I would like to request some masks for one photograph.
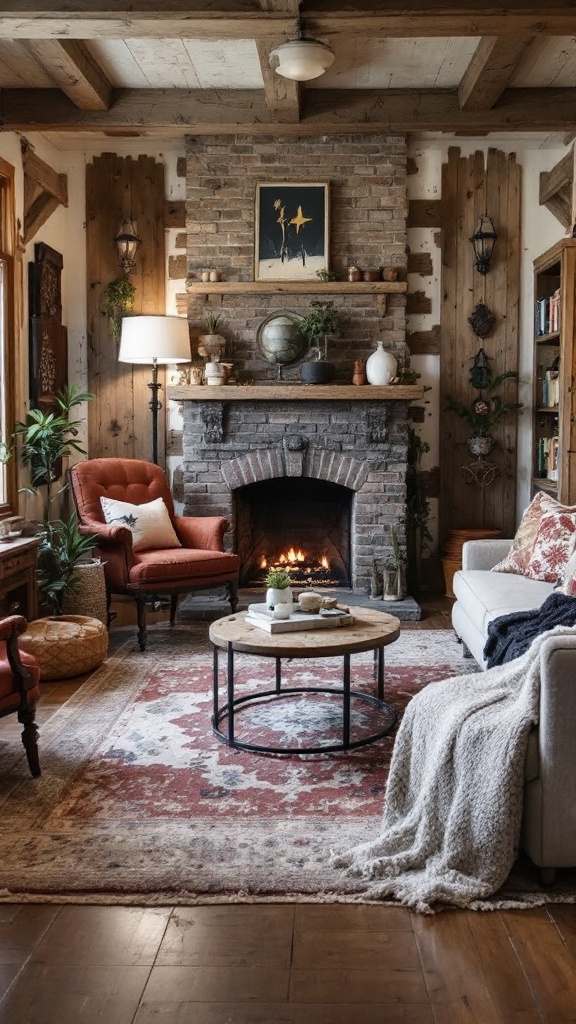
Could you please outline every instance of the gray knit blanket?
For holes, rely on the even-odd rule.
[[[422,913],[430,913],[444,905],[470,906],[475,900],[493,895],[504,883],[517,856],[522,810],[524,764],[529,731],[538,723],[540,676],[540,646],[551,635],[575,634],[576,629],[559,626],[537,637],[527,652],[519,658],[475,675],[460,676],[428,685],[409,702],[396,738],[388,781],[381,832],[375,839],[332,857],[332,864],[370,882],[364,897],[371,899],[391,898]]]

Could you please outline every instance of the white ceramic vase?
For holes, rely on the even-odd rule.
[[[383,386],[388,384],[393,380],[396,375],[397,369],[397,361],[391,352],[384,349],[384,344],[381,340],[377,342],[377,349],[369,356],[366,362],[366,377],[369,384]]]
[[[287,604],[292,606],[293,602],[293,594],[291,586],[282,589],[269,587],[266,592],[265,602],[268,609],[273,610],[279,604]]]

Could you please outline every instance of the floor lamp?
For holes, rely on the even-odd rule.
[[[152,412],[152,434],[153,462],[158,464],[158,412],[162,408],[158,393],[162,385],[158,381],[158,365],[174,364],[191,361],[190,339],[187,319],[175,316],[157,315],[137,315],[123,318],[118,359],[122,362],[152,365],[152,381],[148,385],[152,393],[152,397],[149,406]]]

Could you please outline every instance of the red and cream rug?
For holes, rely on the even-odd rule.
[[[290,898],[343,899],[361,892],[361,883],[329,867],[330,854],[377,834],[394,734],[355,752],[315,756],[268,756],[229,749],[211,731],[212,661],[205,623],[173,627],[162,625],[151,628],[147,653],[135,651],[133,635],[40,730],[42,778],[31,781],[17,742],[0,743],[0,790],[2,830],[0,841],[0,898],[70,898],[76,902],[191,902],[197,899]],[[475,669],[473,661],[465,661],[451,631],[406,631],[386,651],[385,696],[400,716],[410,696],[431,681]],[[267,701],[241,712],[238,725],[248,737],[275,744],[310,745],[319,728],[323,739],[341,722],[341,700],[298,695],[278,702]],[[341,659],[292,661],[286,668],[304,685],[340,683]],[[272,685],[273,660],[237,657],[239,691]],[[374,693],[372,654],[352,657],[353,686]],[[369,704],[353,707],[353,730],[372,729]]]

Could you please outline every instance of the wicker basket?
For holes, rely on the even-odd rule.
[[[87,616],[99,619],[106,627],[107,623],[107,602],[104,567],[100,562],[92,561],[77,564],[73,573],[74,587],[64,595],[62,606],[62,612],[67,615],[73,614]]]
[[[78,615],[65,615],[42,618],[29,622],[26,632],[19,637],[19,644],[22,649],[35,657],[40,667],[42,680],[62,679],[80,675],[89,671],[101,664],[107,653],[108,635],[103,623],[94,618]]]

